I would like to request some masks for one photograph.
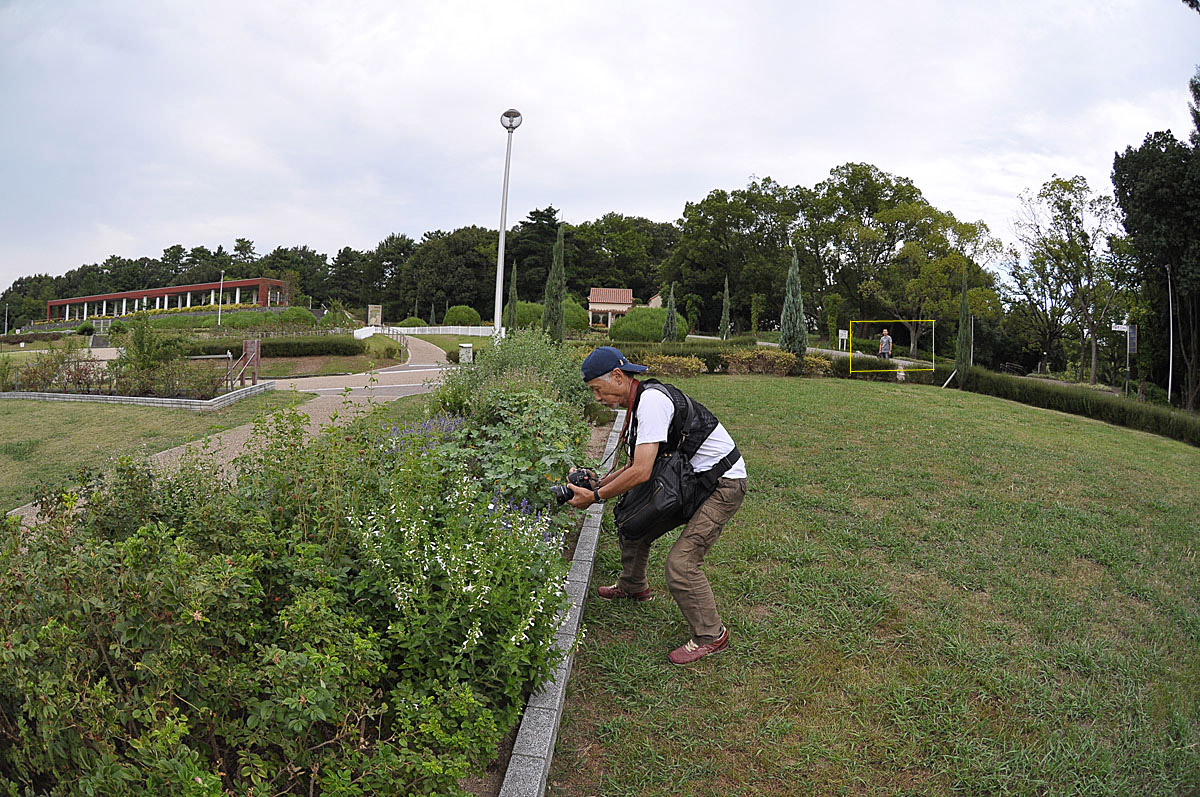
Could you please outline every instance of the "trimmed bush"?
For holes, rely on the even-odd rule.
[[[562,304],[564,316],[564,322],[566,329],[576,331],[581,331],[589,329],[589,316],[587,310],[578,302],[572,298],[568,297],[564,299]]]
[[[473,308],[466,305],[456,305],[448,308],[441,322],[442,325],[451,326],[473,326],[480,325],[481,321],[481,315]]]
[[[410,316],[401,321],[395,326],[404,327],[421,327],[430,326],[423,319],[414,316]]]
[[[541,303],[518,301],[517,308],[517,326],[523,329],[540,328],[542,319],[544,312],[544,308]]]
[[[804,376],[823,377],[827,377],[832,375],[832,362],[829,357],[818,355],[805,355],[801,364],[801,372]]]
[[[54,332],[14,333],[0,336],[0,343],[15,345],[21,343],[58,341],[64,336],[64,332]]]
[[[276,320],[282,324],[292,324],[310,327],[317,325],[317,320],[313,313],[306,308],[300,307],[289,307],[276,316]],[[240,316],[244,314],[237,314]]]
[[[796,366],[798,360],[795,354],[774,348],[758,347],[752,349],[739,349],[728,352],[725,357],[729,374],[772,374],[786,377]]]
[[[262,340],[261,357],[342,356],[364,355],[367,349],[364,341],[356,340],[350,335],[315,335],[313,336],[267,338]],[[225,354],[227,350],[232,352],[235,359],[240,356],[242,348],[240,340],[229,338],[194,342],[187,346],[187,355],[206,355]]]
[[[109,328],[109,335],[118,335],[128,331],[128,325],[123,321],[117,320],[112,322]]]
[[[609,331],[609,338],[615,341],[628,342],[661,342],[666,319],[666,308],[635,307],[625,315],[614,321]],[[676,312],[677,330],[677,341],[686,340],[687,330],[687,320]]]
[[[657,376],[693,377],[707,371],[704,361],[695,356],[675,356],[656,354],[648,356],[642,363],[649,368],[649,372]]]
[[[616,346],[632,361],[643,365],[646,358],[656,355],[679,356],[694,356],[703,361],[709,373],[720,373],[725,367],[725,353],[737,348],[748,348],[756,346],[755,337],[746,335],[732,338],[726,341],[706,340],[688,340],[672,343],[621,342]],[[603,342],[587,341],[570,343],[572,354],[579,363],[593,350],[602,345],[610,345]]]
[[[93,324],[89,321],[85,321],[78,326],[75,330],[75,334],[82,336],[89,336],[95,334],[95,329]]]

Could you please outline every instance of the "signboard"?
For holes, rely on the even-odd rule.
[[[382,326],[382,305],[368,305],[368,313],[367,326]]]
[[[1110,326],[1112,331],[1124,332],[1128,332],[1128,326],[1124,324],[1118,324],[1114,323]]]
[[[1128,354],[1137,354],[1137,324],[1129,324],[1127,332],[1127,350]]]
[[[839,337],[839,350],[846,349],[848,348],[849,331],[844,329],[838,329]]]
[[[839,339],[848,339],[848,334],[849,336],[848,330],[842,329],[838,330],[839,335]]]

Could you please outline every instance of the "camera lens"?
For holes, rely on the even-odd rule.
[[[564,504],[568,502],[573,495],[573,491],[568,487],[564,485],[554,485],[550,487],[551,494],[556,498],[558,504]]]

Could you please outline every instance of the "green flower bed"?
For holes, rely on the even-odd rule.
[[[265,358],[272,357],[293,357],[330,355],[335,356],[351,356],[364,354],[367,349],[365,342],[348,335],[315,335],[309,336],[266,338],[262,340],[261,356]],[[233,339],[215,339],[194,342],[187,345],[186,353],[190,355],[206,355],[223,354],[231,350],[235,358],[240,356],[241,348],[240,341]]]
[[[582,459],[585,432],[576,392],[557,382],[574,363],[529,334],[511,336],[479,363],[450,373],[442,399],[458,398],[455,381],[473,384],[459,416],[440,414],[402,427],[382,421],[387,408],[305,444],[302,417],[292,410],[260,422],[255,442],[239,460],[235,482],[204,458],[186,462],[177,474],[161,474],[126,459],[107,480],[90,479],[76,492],[41,494],[42,522],[29,533],[9,522],[0,537],[0,793],[191,794],[455,794],[459,779],[483,767],[520,714],[525,696],[551,673],[564,654],[553,646],[558,614],[566,605],[561,537],[568,515],[545,513],[549,485]]]

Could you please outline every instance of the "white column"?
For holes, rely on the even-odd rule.
[[[107,300],[102,300],[102,310],[101,315],[107,315]]]
[[[127,298],[123,296],[122,301],[122,305],[121,314],[124,315],[126,314],[126,304]]]
[[[234,304],[241,304],[240,295],[240,287],[235,287],[235,293]]]
[[[88,303],[85,301],[83,304],[83,314],[82,318],[86,321],[88,317]]]
[[[188,291],[186,301],[186,307],[190,308],[191,306],[191,300],[192,296],[191,291]]]
[[[212,305],[216,304],[216,294],[215,289],[210,289],[210,298],[208,304]]]

